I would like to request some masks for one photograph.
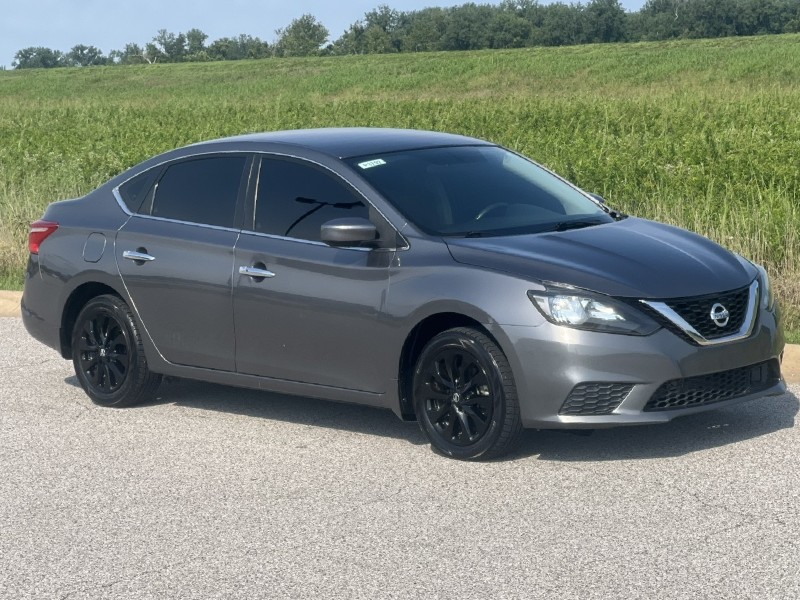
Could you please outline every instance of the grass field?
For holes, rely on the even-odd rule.
[[[83,194],[113,175],[151,155],[189,142],[252,131],[323,126],[384,126],[434,129],[488,138],[533,157],[629,213],[670,222],[703,233],[751,259],[764,263],[774,278],[792,339],[800,342],[800,207],[800,34],[751,38],[473,52],[283,59],[217,63],[0,72],[0,288],[21,286],[27,226],[53,200]]]

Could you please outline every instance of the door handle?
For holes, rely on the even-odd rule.
[[[155,260],[155,257],[139,250],[135,251],[125,250],[122,255],[124,259],[132,260],[139,263],[150,262]]]
[[[264,268],[260,268],[252,266],[239,266],[239,272],[241,275],[245,275],[255,279],[270,278],[275,277],[275,273]]]

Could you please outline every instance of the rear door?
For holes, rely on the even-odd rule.
[[[117,234],[115,252],[120,273],[142,323],[165,359],[175,364],[235,371],[235,343],[233,327],[232,285],[233,254],[241,220],[242,206],[251,158],[243,154],[211,154],[176,161],[163,168],[140,207]]]
[[[389,266],[395,251],[390,249],[336,248],[320,242],[320,226],[331,219],[350,217],[368,218],[381,228],[387,225],[375,221],[382,218],[355,190],[333,173],[313,163],[292,159],[266,156],[261,159],[252,231],[243,230],[234,253],[236,266],[234,310],[237,342],[237,368],[239,372],[293,381],[372,392],[385,392],[390,378],[375,367],[377,353],[388,351],[385,334],[390,325],[381,315],[388,294]]]

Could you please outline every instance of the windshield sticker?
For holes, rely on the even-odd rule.
[[[385,165],[386,161],[382,159],[376,159],[372,160],[359,163],[358,164],[359,167],[364,170],[378,166]]]

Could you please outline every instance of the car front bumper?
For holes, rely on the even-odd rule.
[[[785,341],[775,314],[761,309],[753,334],[744,340],[701,347],[693,345],[665,329],[644,337],[591,332],[545,324],[537,327],[492,325],[487,327],[505,349],[514,372],[523,424],[526,428],[594,428],[666,422],[676,417],[710,410],[765,396],[780,395],[787,390],[778,370]],[[617,390],[617,405],[612,401],[604,414],[564,414],[564,403],[576,387],[598,391]],[[690,395],[684,406],[680,391],[684,382],[687,389],[698,383],[709,389],[710,403],[696,403],[697,395]],[[655,409],[647,404],[655,395],[671,389],[678,405],[664,409]],[[738,385],[732,394],[711,389],[718,381],[727,382],[731,373],[738,377]],[[741,384],[741,377],[751,377],[750,366],[766,362],[770,368],[752,370],[753,385]]]

